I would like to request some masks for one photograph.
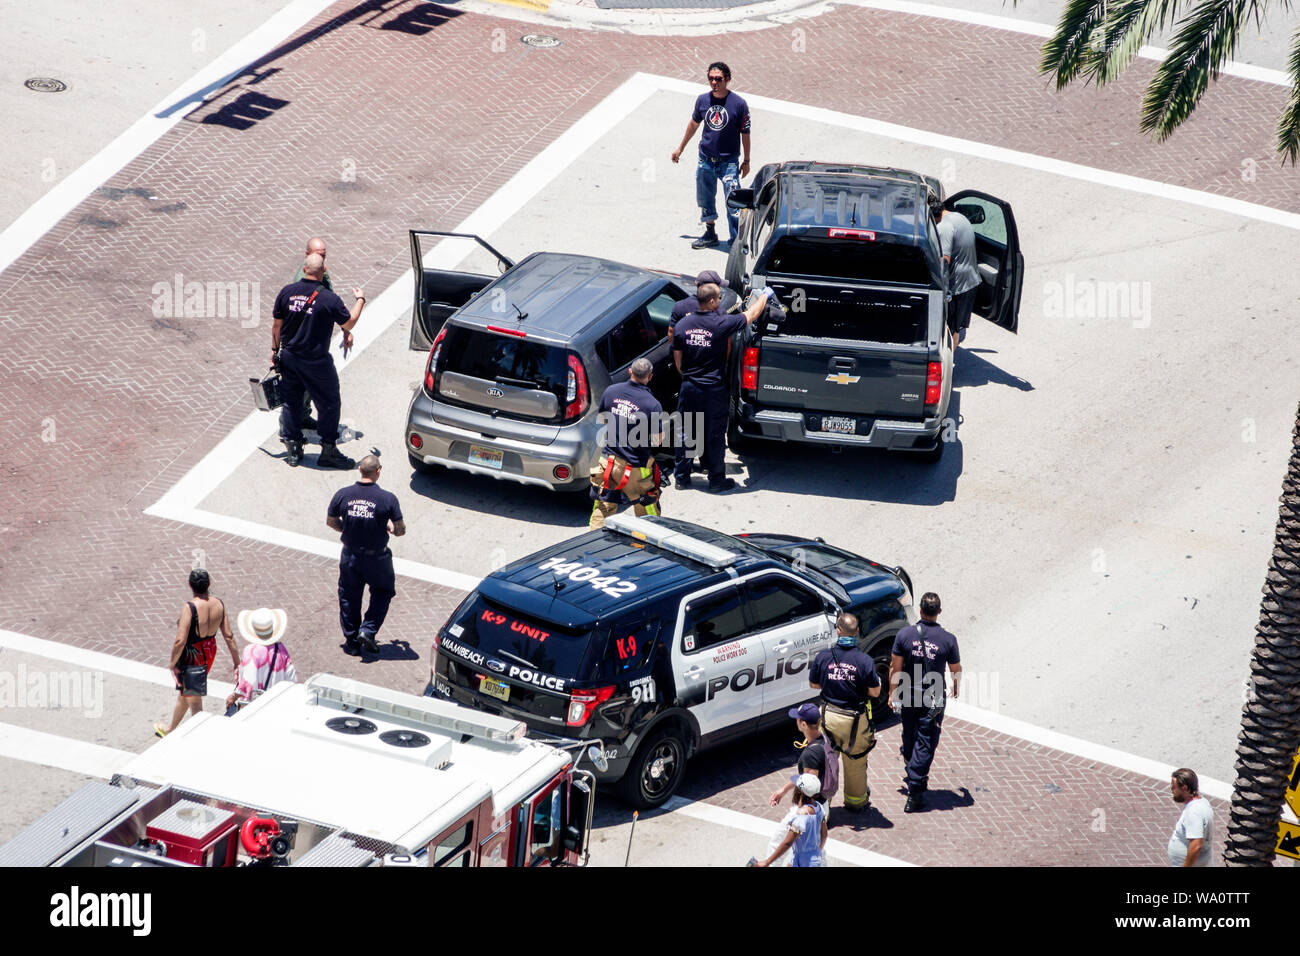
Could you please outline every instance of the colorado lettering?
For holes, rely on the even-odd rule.
[[[796,652],[787,658],[778,660],[775,673],[770,675],[766,674],[767,662],[758,665],[756,669],[742,668],[729,676],[718,676],[710,679],[707,686],[706,699],[711,700],[720,692],[729,689],[734,692],[742,692],[753,686],[760,686],[799,672],[805,669],[809,663],[807,655],[802,652]]]

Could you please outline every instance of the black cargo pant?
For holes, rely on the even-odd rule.
[[[939,742],[944,712],[944,707],[905,707],[900,708],[902,739],[900,750],[905,761],[909,795],[921,794],[927,789],[929,771]]]
[[[701,457],[711,485],[718,485],[725,480],[725,446],[729,404],[726,386],[703,388],[691,381],[683,381],[679,395],[678,410],[683,419],[683,429],[689,441],[679,440],[675,449],[675,478],[689,481],[692,459],[697,449],[702,449]]]
[[[378,554],[361,553],[344,548],[340,560],[338,588],[340,625],[346,640],[351,644],[362,634],[372,639],[376,637],[384,621],[395,593],[395,576],[391,551],[387,549]],[[370,587],[370,601],[362,621],[362,602],[366,585]]]
[[[317,404],[318,416],[317,432],[322,443],[337,443],[341,401],[339,381],[333,358],[327,353],[322,356],[311,358],[300,357],[283,348],[280,353],[280,369],[282,377],[282,401],[280,420],[281,438],[302,443],[302,421],[304,393],[308,391]]]

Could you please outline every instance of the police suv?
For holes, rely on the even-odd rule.
[[[484,579],[454,612],[435,638],[431,680],[426,693],[525,722],[532,735],[603,740],[608,766],[597,778],[615,784],[625,801],[642,808],[659,806],[676,791],[692,754],[788,720],[788,709],[814,697],[806,672],[815,655],[834,641],[836,614],[846,609],[861,618],[861,645],[885,676],[895,633],[914,619],[911,581],[904,569],[887,567],[816,539],[770,534],[731,536],[680,520],[621,515],[607,519],[605,526],[512,563]]]

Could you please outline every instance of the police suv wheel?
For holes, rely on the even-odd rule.
[[[648,809],[660,806],[674,794],[684,775],[686,759],[686,747],[679,734],[671,730],[664,730],[653,735],[639,747],[623,778],[619,781],[619,792],[624,800],[639,809]]]

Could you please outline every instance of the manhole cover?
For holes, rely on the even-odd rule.
[[[416,748],[425,746],[432,742],[430,738],[417,732],[404,730],[392,730],[381,733],[379,739],[383,742],[393,746],[405,748]]]
[[[555,48],[560,46],[562,41],[555,37],[541,34],[528,34],[521,37],[521,42],[527,45],[538,48]]]
[[[331,719],[326,722],[327,728],[348,735],[363,735],[373,733],[379,728],[372,722],[363,718],[353,717],[339,717]]]
[[[50,92],[55,93],[65,91],[68,87],[63,81],[53,78],[39,77],[35,77],[25,81],[24,86],[31,90],[41,92]]]

